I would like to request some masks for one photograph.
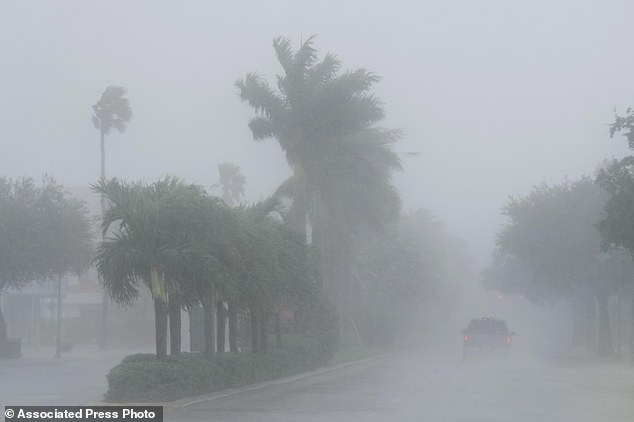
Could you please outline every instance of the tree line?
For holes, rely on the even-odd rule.
[[[247,309],[251,322],[251,351],[266,352],[269,315],[277,315],[283,309],[301,310],[302,301],[319,304],[321,299],[317,280],[311,270],[309,250],[301,238],[272,216],[280,202],[273,199],[252,205],[230,208],[219,198],[211,196],[201,187],[169,176],[151,184],[122,182],[114,179],[92,186],[95,191],[105,196],[109,203],[102,225],[104,238],[97,250],[96,263],[106,289],[117,303],[130,304],[139,297],[139,288],[145,286],[150,290],[154,302],[157,356],[164,357],[167,353],[167,330],[169,321],[171,355],[180,353],[180,309],[202,305],[205,316],[205,353],[214,353],[214,298],[227,302],[230,325],[230,351],[237,351],[236,318],[240,310]]]
[[[613,339],[608,302],[610,296],[621,293],[624,285],[633,283],[634,229],[634,158],[629,156],[622,159],[603,162],[593,178],[585,176],[578,180],[552,184],[543,183],[534,187],[528,195],[509,198],[501,213],[509,219],[497,235],[493,262],[484,272],[484,285],[506,293],[522,294],[533,302],[568,300],[572,306],[572,343],[590,348],[596,347],[600,356],[614,355]],[[634,112],[629,108],[625,117],[617,115],[610,127],[611,138],[620,131],[626,136],[630,149],[634,148]],[[595,309],[598,310],[597,336],[595,341],[594,322]]]
[[[267,200],[251,205],[239,202],[245,180],[237,167],[227,163],[219,165],[220,179],[221,197],[214,196],[204,188],[170,175],[150,184],[105,177],[105,137],[113,128],[123,133],[133,114],[124,87],[109,86],[94,107],[93,123],[100,133],[101,161],[101,180],[91,186],[102,198],[101,239],[96,246],[96,264],[104,290],[117,304],[132,305],[145,285],[154,300],[157,355],[168,354],[167,333],[169,329],[170,353],[180,352],[180,310],[200,305],[205,309],[206,353],[214,352],[213,340],[224,342],[224,324],[212,325],[214,308],[218,321],[228,318],[230,327],[235,327],[237,314],[249,314],[252,351],[265,352],[271,321],[279,339],[279,310],[291,308],[306,326],[339,323],[338,331],[342,340],[359,341],[358,321],[377,303],[396,309],[412,308],[412,297],[423,298],[430,285],[444,282],[450,272],[447,265],[440,271],[432,271],[436,251],[425,245],[427,232],[437,225],[430,214],[418,214],[419,237],[404,234],[400,197],[392,181],[393,172],[403,170],[400,156],[394,148],[402,132],[380,126],[386,114],[381,100],[371,92],[381,78],[367,69],[343,71],[341,61],[330,53],[319,59],[312,36],[294,50],[289,39],[277,37],[272,44],[283,73],[277,76],[276,90],[255,72],[235,82],[239,98],[253,108],[255,115],[249,123],[254,140],[275,139],[283,149],[292,173]],[[391,257],[398,258],[399,265],[368,271],[374,261]],[[229,349],[236,350],[235,329],[230,328]],[[24,272],[23,279],[37,279],[41,274]],[[369,328],[364,337],[371,337],[373,328]],[[102,340],[105,345],[106,331],[102,328]],[[390,316],[390,325],[400,318]],[[448,238],[441,229],[439,239]],[[77,228],[88,225],[83,219]],[[104,300],[104,322],[107,308]],[[14,280],[8,275],[1,280]]]

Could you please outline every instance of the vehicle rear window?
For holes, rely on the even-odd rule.
[[[505,322],[501,320],[491,319],[478,319],[476,320],[471,320],[468,327],[469,330],[479,331],[491,333],[508,333],[508,328]]]

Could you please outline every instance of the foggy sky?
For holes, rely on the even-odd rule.
[[[227,160],[240,166],[247,177],[247,200],[268,196],[290,173],[277,141],[254,143],[246,124],[254,112],[237,98],[234,81],[255,70],[272,82],[279,72],[271,41],[280,34],[291,38],[296,46],[309,35],[316,34],[315,46],[321,54],[332,52],[342,60],[344,69],[366,67],[383,77],[375,92],[383,99],[387,113],[386,126],[401,129],[407,134],[397,150],[420,152],[417,158],[404,158],[406,170],[395,178],[404,198],[405,210],[426,206],[446,222],[449,232],[468,240],[479,264],[486,264],[495,230],[503,220],[498,212],[508,195],[525,194],[532,185],[592,174],[602,159],[628,153],[624,139],[609,140],[607,124],[613,120],[613,108],[621,112],[634,103],[633,1],[538,1],[334,2],[268,1],[264,2],[70,1],[0,1],[0,175],[37,177],[46,172],[70,188],[95,182],[99,173],[99,133],[91,124],[91,108],[108,84],[125,86],[135,115],[125,134],[112,133],[107,139],[107,176],[151,180],[170,173],[209,187],[218,180],[216,164]]]

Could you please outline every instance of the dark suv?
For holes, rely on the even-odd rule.
[[[506,324],[503,320],[492,318],[479,318],[477,319],[472,319],[466,329],[461,330],[463,337],[463,352],[462,357],[464,361],[468,357],[466,356],[475,353],[481,354],[492,353],[499,351],[506,353],[510,350],[515,332],[509,330]]]

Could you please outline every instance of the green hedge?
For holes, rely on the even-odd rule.
[[[106,401],[122,402],[155,401],[171,401],[186,397],[200,395],[228,388],[236,387],[304,372],[326,365],[331,360],[336,348],[336,335],[325,336],[318,338],[284,337],[284,347],[280,349],[272,349],[267,354],[256,355],[249,353],[220,353],[208,358],[198,353],[184,353],[175,357],[168,357],[162,361],[152,354],[137,354],[126,357],[110,371],[107,377],[109,389],[105,396]]]

